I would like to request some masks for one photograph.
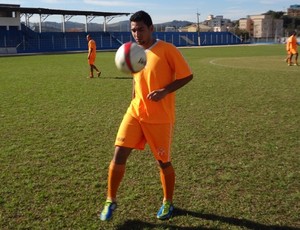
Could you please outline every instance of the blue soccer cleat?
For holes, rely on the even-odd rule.
[[[108,199],[105,203],[104,207],[100,215],[100,219],[103,221],[107,221],[111,219],[112,218],[112,214],[114,210],[115,210],[117,206],[116,202],[113,202],[109,200]]]
[[[170,201],[164,201],[164,202],[157,214],[157,218],[161,220],[165,220],[169,219],[172,215],[174,208],[174,207]]]

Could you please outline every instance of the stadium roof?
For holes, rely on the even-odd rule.
[[[0,4],[0,11],[9,11],[11,12],[16,11],[22,13],[37,14],[56,15],[63,15],[82,16],[101,16],[105,17],[112,16],[117,16],[126,15],[126,16],[130,15],[130,13],[118,12],[110,12],[90,11],[68,10],[51,9],[45,8],[37,8],[21,7],[17,5]]]
[[[108,17],[112,18],[116,16],[127,16],[131,14],[132,13],[120,12],[112,12],[90,11],[68,10],[53,9],[43,8],[38,8],[20,7],[20,5],[14,4],[0,4],[0,12],[19,12],[20,14],[24,14],[25,16],[30,15],[29,18],[34,14],[39,14],[40,16],[40,33],[41,31],[41,26],[42,16],[47,15],[45,18],[50,15],[60,15],[64,16],[63,25],[63,30],[64,30],[65,19],[69,20],[71,17],[76,16],[84,16],[87,18],[92,18],[91,20],[95,17],[100,16],[104,17],[104,32],[106,29],[106,18]],[[87,31],[87,21],[86,19],[86,33]]]

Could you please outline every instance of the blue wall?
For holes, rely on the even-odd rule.
[[[37,33],[29,29],[24,28],[20,31],[16,30],[5,31],[7,30],[0,30],[0,47],[17,47],[17,51],[20,53],[43,52],[79,51],[87,49],[87,44],[86,37],[87,33],[83,32],[71,32],[67,33],[57,32],[49,32]],[[96,41],[98,50],[106,50],[117,49],[122,43],[133,40],[130,32],[91,32],[92,37]],[[155,32],[154,35],[157,39],[163,40],[172,43],[177,47],[190,46],[198,46],[198,33],[188,32],[187,33],[181,32]],[[233,34],[228,32],[200,32],[200,40],[201,46],[218,45],[227,45],[240,44],[241,40]]]

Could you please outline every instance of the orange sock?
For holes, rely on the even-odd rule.
[[[160,169],[160,177],[164,194],[164,201],[167,200],[172,202],[173,198],[174,189],[175,185],[175,172],[173,167],[172,165],[164,169]]]
[[[116,199],[116,195],[117,191],[125,173],[125,164],[123,165],[115,164],[112,160],[109,167],[108,180],[108,185],[107,198],[113,201],[117,200]]]

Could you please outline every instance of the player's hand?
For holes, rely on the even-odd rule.
[[[167,94],[168,93],[167,90],[163,89],[157,89],[159,90],[155,90],[149,93],[147,96],[148,99],[156,102],[164,98]]]

